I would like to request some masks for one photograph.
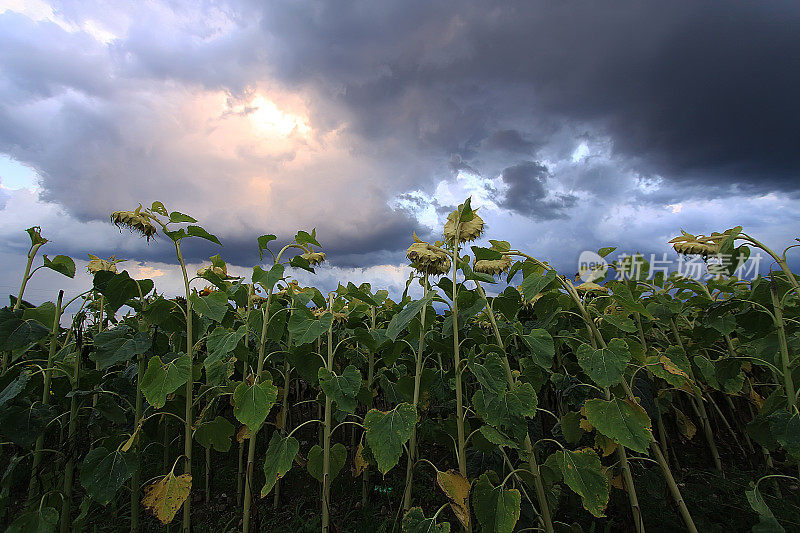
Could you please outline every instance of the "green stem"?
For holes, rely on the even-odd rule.
[[[57,350],[59,329],[64,291],[62,289],[58,294],[51,334],[47,364],[45,370],[42,395],[42,405],[49,405],[50,387],[52,376],[53,360]],[[28,492],[28,505],[30,506],[36,503],[36,481],[41,460],[45,437],[43,432],[36,440]]]
[[[193,380],[190,374],[185,388],[184,446],[185,466],[184,473],[191,475],[192,467],[192,430]],[[179,241],[175,241],[176,256],[181,268],[184,284],[186,304],[186,349],[189,360],[193,363],[193,357],[194,345],[192,333],[192,323],[193,315],[190,294],[189,278],[187,272]],[[183,503],[182,532],[189,533],[191,529],[191,495]]]
[[[64,494],[60,519],[60,533],[68,533],[71,523],[70,517],[72,498],[74,471],[74,462],[78,416],[78,396],[73,394],[70,403],[70,414],[68,430],[68,441],[69,459],[65,467],[63,484],[64,488]],[[80,369],[82,354],[82,346],[81,337],[80,333],[77,337],[75,357],[75,366],[72,385],[72,392],[77,391],[79,387]]]
[[[288,431],[289,417],[289,413],[290,407],[288,401],[289,392],[291,384],[291,367],[287,356],[284,366],[284,383],[281,407],[282,425],[280,431],[282,436],[285,437]],[[275,484],[274,491],[273,508],[276,509],[279,507],[280,499],[280,491],[281,481],[279,478]],[[288,333],[287,349],[291,346],[292,338],[291,332]]]
[[[529,468],[534,480],[537,500],[540,509],[540,513],[544,527],[545,533],[553,533],[554,528],[548,502],[546,496],[540,470],[529,433],[526,432],[524,444],[526,452],[530,458]],[[487,301],[487,310],[495,338],[502,351],[502,358],[508,385],[513,388],[515,382],[512,370],[509,362],[504,343],[495,318],[492,307]],[[486,294],[479,282],[475,282],[481,296],[486,300]]]
[[[30,272],[33,261],[38,250],[44,243],[32,245],[28,252],[26,266],[19,292],[13,310],[18,310],[21,304],[26,286],[31,276]]]
[[[368,465],[367,465],[362,475],[362,509],[367,505],[369,496],[370,476],[370,470]],[[367,390],[368,389],[372,395],[372,389],[374,378],[374,372],[375,360],[373,351],[369,349],[368,356]],[[371,331],[376,330],[376,310],[374,306],[370,306],[371,316]]]
[[[324,434],[323,447],[323,473],[322,496],[322,533],[329,533],[330,482],[330,446],[331,428],[332,402],[330,396],[326,395],[325,402]],[[333,372],[333,329],[332,322],[328,332],[328,347],[327,370]],[[329,310],[333,313],[333,294],[329,295]]]
[[[131,481],[131,493],[130,497],[131,509],[131,520],[130,525],[132,533],[139,532],[139,495],[141,483],[141,448],[138,436],[134,444],[136,459],[136,466]],[[138,372],[137,377],[135,409],[135,427],[137,431],[142,417],[143,407],[143,402],[141,390],[141,384],[145,371],[144,358],[144,354],[138,354],[137,359]]]
[[[709,418],[706,410],[701,391],[698,385],[693,372],[692,365],[689,365],[688,370],[689,376],[692,382],[692,389],[696,400],[695,402],[702,422],[704,433],[716,470],[721,473],[723,472],[720,456],[715,441]],[[687,354],[681,338],[674,318],[670,316],[670,325],[676,344],[680,347],[684,354]]]
[[[770,285],[775,321],[775,326],[777,330],[781,359],[784,387],[790,409],[793,414],[797,411],[797,390],[793,382],[790,356],[788,350],[783,315],[783,307],[778,297],[773,277]]]
[[[413,467],[416,460],[417,450],[417,425],[415,424],[413,428],[409,443],[405,485],[403,503],[403,513],[407,512],[411,507],[411,500],[413,480]],[[420,315],[420,323],[421,321],[418,349],[416,355],[416,361],[414,382],[413,405],[416,413],[418,404],[422,372],[425,335],[425,321],[427,305],[422,308]],[[426,273],[423,279],[424,292],[423,297],[428,295],[428,277]]]

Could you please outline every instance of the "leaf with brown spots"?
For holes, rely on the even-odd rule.
[[[459,521],[465,529],[469,529],[470,514],[468,501],[471,487],[469,481],[457,471],[453,470],[448,470],[447,472],[437,471],[437,484],[443,491],[450,501],[451,508]]]

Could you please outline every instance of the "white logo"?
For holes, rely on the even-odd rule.
[[[602,278],[606,273],[608,269],[608,264],[605,259],[598,254],[592,251],[584,251],[579,255],[578,269],[579,278],[585,282],[590,282]]]

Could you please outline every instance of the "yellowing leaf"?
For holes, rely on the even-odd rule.
[[[150,510],[161,523],[165,525],[171,522],[178,510],[183,504],[189,496],[191,488],[192,478],[190,474],[185,474],[176,476],[171,472],[159,481],[145,487],[143,491],[144,495],[141,502],[144,507]]]
[[[470,517],[469,504],[470,482],[458,472],[454,470],[450,470],[446,472],[437,471],[437,484],[443,491],[450,501],[451,508],[459,521],[467,530],[469,527]]]
[[[676,414],[676,421],[678,429],[683,438],[690,440],[694,437],[697,431],[696,425],[681,411],[673,406]]]
[[[751,387],[749,397],[750,401],[756,406],[757,406],[760,411],[763,406],[765,401],[763,397],[761,396]]]
[[[600,433],[595,433],[595,443],[594,447],[604,458],[610,455],[617,449],[617,444],[611,439]]]
[[[594,430],[594,426],[586,419],[581,419],[580,424],[579,422],[579,427],[588,433],[592,432]]]
[[[246,426],[242,426],[238,432],[236,438],[237,442],[241,443],[245,440],[251,438],[252,434],[251,430]]]
[[[614,475],[612,468],[608,467],[603,469],[604,473],[609,482],[610,487],[616,488],[620,490],[625,490],[623,479],[621,474]]]
[[[369,464],[366,460],[363,455],[363,443],[359,443],[356,451],[354,457],[354,464],[353,477],[358,477],[367,469]]]

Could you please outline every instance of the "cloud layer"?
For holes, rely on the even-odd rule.
[[[470,193],[482,208],[492,238],[508,239],[569,270],[582,250],[614,243],[632,251],[663,251],[665,240],[681,228],[702,233],[740,224],[781,244],[790,242],[799,213],[800,155],[795,146],[800,122],[800,49],[795,45],[800,6],[786,2],[729,2],[724,6],[691,2],[459,2],[238,2],[0,2],[0,156],[35,169],[40,183],[29,191],[0,188],[0,242],[8,253],[21,250],[25,224],[41,223],[67,253],[80,257],[117,253],[140,261],[169,262],[169,246],[144,244],[116,232],[107,222],[108,213],[161,199],[169,208],[189,213],[224,241],[223,255],[234,265],[254,264],[256,236],[273,232],[285,240],[297,230],[315,227],[332,263],[348,273],[379,266],[392,284],[412,231],[435,238],[447,211]],[[217,250],[204,244],[189,247],[188,254],[196,263]]]

